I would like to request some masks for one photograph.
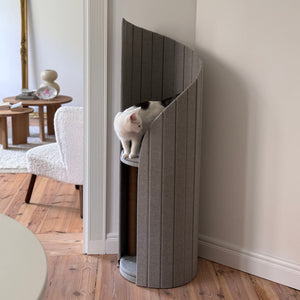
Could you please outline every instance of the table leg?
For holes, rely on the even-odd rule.
[[[27,135],[29,138],[30,134],[30,132],[29,125],[30,127],[29,122],[29,114],[26,114],[27,118],[27,119],[26,123],[23,124],[27,124],[23,126],[26,126],[27,130]],[[24,108],[28,108],[28,106],[24,105],[23,106]]]
[[[45,137],[44,122],[44,106],[39,106],[39,123],[40,137],[41,141],[45,141]]]
[[[29,123],[29,114],[26,114],[27,118],[26,121],[26,125],[25,125],[27,129],[27,136],[30,136]],[[24,106],[22,107],[28,108],[29,106],[22,105]]]
[[[5,117],[1,117],[0,120],[0,144],[4,145],[3,146],[3,149],[7,149],[8,147],[7,129],[7,118]]]
[[[25,114],[21,115],[16,115],[12,116],[12,143],[13,145],[20,144],[25,144],[27,143],[28,127],[27,128],[28,122],[28,114]]]
[[[47,105],[47,131],[49,135],[53,135],[55,134],[54,129],[54,117],[56,110],[62,105],[58,104],[54,104],[52,105]]]

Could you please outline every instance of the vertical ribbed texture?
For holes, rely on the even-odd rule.
[[[176,153],[175,158],[175,203],[174,218],[175,216],[174,225],[174,285],[176,286],[184,283],[185,279],[185,258],[185,224],[186,190],[186,149],[187,135],[186,137],[187,129],[187,94],[186,92],[176,101],[176,118],[175,122],[176,130],[176,138],[175,149]]]
[[[174,241],[173,237],[174,233],[174,212],[175,204],[174,206],[175,184],[174,178],[175,170],[175,125],[175,112],[176,106],[174,101],[163,114],[163,130],[162,134],[163,144],[162,169],[162,216],[161,220],[162,224],[161,259],[161,287],[173,287],[173,271],[174,267],[173,263],[174,255]]]
[[[152,78],[152,33],[148,31],[144,30],[143,31],[142,37],[143,35],[142,43],[143,41],[142,48],[142,71],[141,69],[142,75],[141,96],[141,101],[143,101],[151,99],[151,95],[152,88],[151,90]]]
[[[138,173],[137,211],[137,284],[141,286],[148,286],[148,235],[149,201],[149,152],[150,136],[148,131],[144,137],[140,152],[140,161]]]
[[[140,102],[141,97],[140,93],[141,93],[141,75],[142,53],[142,30],[139,28],[135,27],[134,26],[133,31],[133,32],[132,55],[134,59],[132,61],[132,70],[131,91],[131,98],[132,104],[136,104]]]
[[[200,170],[201,164],[200,160],[201,156],[201,149],[202,115],[203,91],[203,72],[202,69],[196,82],[197,91],[196,114],[195,144],[195,167],[194,190],[194,213],[193,236],[193,278],[197,273],[197,268],[198,246],[198,236],[199,212],[200,190]]]
[[[186,135],[187,139],[186,144],[186,161],[185,165],[186,169],[186,192],[185,223],[185,281],[188,282],[192,277],[193,270],[192,266],[193,260],[193,237],[194,209],[194,186],[195,164],[195,138],[196,118],[195,114],[196,108],[196,82],[188,89],[187,98],[187,128]]]
[[[162,163],[162,118],[156,121],[151,128],[150,135],[149,158],[149,207],[148,232],[149,236],[148,241],[148,287],[155,287],[160,286],[160,269],[161,261],[160,257],[161,239],[161,204],[162,200],[161,196],[162,174],[161,175],[162,167],[161,169]]]
[[[152,50],[152,91],[151,100],[157,100],[157,101],[161,100],[162,93],[163,77],[163,51],[164,47],[163,42],[163,37],[160,35],[153,33]]]
[[[172,40],[168,38],[164,38],[164,55],[163,76],[163,92],[162,99],[165,99],[171,97],[175,94],[174,89],[174,84],[175,56],[175,42]]]
[[[174,57],[175,55],[174,66],[174,90],[175,94],[181,93],[183,91],[184,77],[184,46],[181,44],[175,42],[175,47],[174,52],[175,50]]]
[[[138,174],[137,211],[137,278],[136,283],[141,286],[160,288],[169,288],[181,285],[191,280],[197,274],[197,253],[199,205],[201,133],[202,95],[202,64],[197,54],[187,47],[175,41],[161,35],[137,27],[124,21],[123,25],[122,74],[122,109],[146,100],[160,100],[180,94],[161,114],[152,124],[142,141]],[[123,193],[121,197],[121,209],[126,206],[123,202],[128,201]],[[126,179],[122,178],[120,184],[126,184]],[[122,177],[127,173],[122,172]]]
[[[192,59],[193,55],[192,54],[192,50],[187,47],[185,47],[184,56],[184,89],[185,89],[191,84],[192,80]]]

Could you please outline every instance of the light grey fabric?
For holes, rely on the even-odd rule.
[[[197,273],[198,216],[199,202],[202,107],[202,63],[197,53],[185,46],[169,38],[135,26],[123,20],[122,69],[122,109],[146,100],[160,100],[170,97],[175,98],[154,121],[144,137],[141,146],[138,176],[137,211],[137,274],[136,281],[137,285],[158,288],[169,288],[185,284],[191,280]],[[121,226],[120,231],[121,239],[120,256],[126,254],[126,228],[122,227],[126,222],[126,206],[128,194],[126,184],[126,166],[121,164],[120,222]]]

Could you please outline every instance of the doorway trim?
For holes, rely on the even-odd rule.
[[[84,175],[83,238],[83,252],[89,254],[105,254],[106,228],[106,169],[107,125],[107,30],[108,0],[88,0],[83,2],[84,8],[84,103],[84,119],[84,150],[85,156]]]

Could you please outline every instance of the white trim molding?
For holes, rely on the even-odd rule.
[[[119,250],[119,237],[118,233],[115,233],[111,232],[113,233],[108,233],[107,235],[105,247],[105,253],[108,254],[118,254]]]
[[[106,226],[106,157],[107,113],[107,10],[108,0],[88,0],[84,2],[84,84],[85,106],[85,126],[84,130],[85,134],[84,142],[85,146],[85,155],[84,209],[83,232],[84,241],[83,248],[84,253],[91,254],[101,254],[105,253]]]
[[[118,254],[119,240],[118,233],[108,233],[105,241],[103,240],[90,240],[88,246],[88,254],[114,254]]]
[[[300,289],[300,265],[282,260],[282,259],[260,254],[255,252],[244,249],[232,244],[213,238],[203,235],[199,235],[198,242],[198,256],[218,263],[223,264],[242,271],[288,286],[298,289]]]

